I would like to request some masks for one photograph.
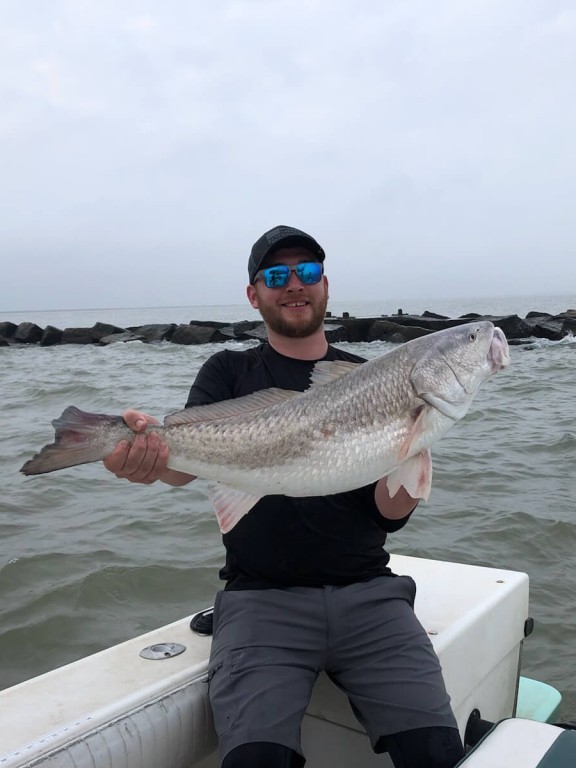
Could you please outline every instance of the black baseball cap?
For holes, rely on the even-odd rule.
[[[252,285],[256,275],[266,257],[280,248],[300,246],[307,248],[319,262],[323,262],[325,258],[325,252],[315,239],[306,233],[296,228],[280,225],[268,231],[255,242],[251,250],[248,266],[249,281]]]

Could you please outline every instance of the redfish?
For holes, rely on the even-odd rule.
[[[466,414],[481,383],[510,363],[509,348],[503,332],[486,320],[456,326],[409,341],[378,358],[359,364],[340,361],[316,363],[309,389],[302,393],[270,388],[241,398],[184,410],[166,417],[163,426],[150,426],[147,431],[157,431],[170,447],[168,467],[213,481],[209,491],[222,532],[228,532],[264,495],[277,494],[302,497],[333,494],[361,487],[385,476],[391,496],[403,485],[412,497],[428,499],[432,480],[430,447]],[[70,406],[52,423],[56,431],[55,442],[46,446],[20,469],[26,475],[39,474],[104,459],[120,441],[135,438],[120,416],[86,413]]]

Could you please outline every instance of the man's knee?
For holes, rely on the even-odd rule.
[[[276,768],[303,768],[305,761],[302,756],[286,746],[269,742],[251,742],[237,747],[230,751],[223,760],[221,768]]]
[[[465,753],[459,733],[456,728],[442,727],[431,727],[411,730],[387,736],[380,740],[376,746],[376,751],[382,751],[387,750],[396,768],[453,768],[463,758]]]

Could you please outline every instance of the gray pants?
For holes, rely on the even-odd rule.
[[[415,584],[408,576],[383,576],[369,581],[341,587],[224,591],[217,594],[214,613],[214,631],[209,670],[209,692],[222,758],[238,745],[259,741],[282,744],[301,754],[300,727],[317,676],[323,669],[346,694],[356,715],[370,737],[373,749],[383,736],[412,729],[439,726],[455,728],[456,724],[444,684],[439,662],[427,635],[413,612]]]

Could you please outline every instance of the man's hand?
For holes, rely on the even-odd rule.
[[[103,462],[105,467],[119,478],[123,478],[135,483],[150,484],[160,480],[171,485],[180,486],[193,480],[194,476],[172,470],[167,467],[169,452],[168,446],[155,431],[143,435],[149,425],[159,425],[158,420],[139,411],[130,409],[123,413],[123,418],[128,427],[137,434],[132,442],[125,440],[121,441],[110,455]]]

